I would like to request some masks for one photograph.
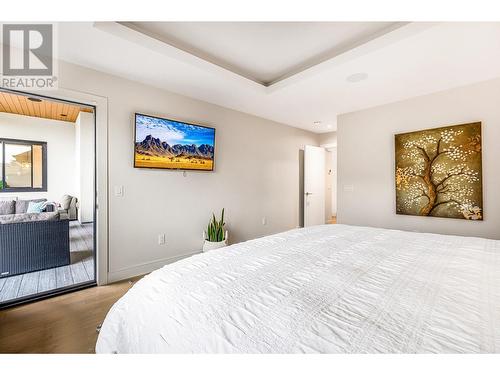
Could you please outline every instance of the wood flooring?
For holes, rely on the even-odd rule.
[[[100,287],[94,287],[32,303],[11,308],[0,311],[0,353],[94,353],[97,336],[96,327],[102,322],[111,307],[140,277]]]

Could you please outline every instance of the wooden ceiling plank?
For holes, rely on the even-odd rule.
[[[53,102],[47,102],[48,108],[48,113],[51,119],[54,119],[54,115],[55,111],[53,104]]]
[[[13,95],[14,98],[15,96],[17,108],[20,113],[23,114],[24,114],[24,110],[23,101],[26,100],[26,97],[21,95]]]
[[[9,105],[11,109],[12,113],[18,113],[18,110],[14,102],[14,100],[15,100],[11,94],[7,94],[6,97],[6,98],[9,103]]]
[[[66,119],[68,122],[72,122],[74,123],[76,119],[75,115],[75,111],[74,106],[70,105],[69,107],[68,116]]]
[[[81,107],[80,111],[81,110],[83,112],[89,113],[93,113],[93,111],[94,113],[93,108],[89,107]]]
[[[40,117],[45,118],[47,118],[46,113],[46,102],[44,99],[40,104],[39,109],[40,107]]]
[[[24,100],[24,96],[16,95],[15,94],[16,101],[15,101],[17,108],[20,113],[24,113],[24,109],[22,103],[23,98]]]
[[[25,115],[27,114],[28,110],[28,106],[27,101],[28,101],[26,97],[22,97],[19,99],[22,110],[22,114]]]
[[[72,106],[66,103],[64,103],[63,106],[63,111],[62,113],[66,115],[66,116],[62,118],[63,120],[67,122],[71,122],[70,118],[71,108]]]
[[[61,119],[65,120],[63,121],[70,122],[70,118],[69,118],[71,110],[71,105],[70,105],[66,103],[64,104],[63,105],[63,111],[62,113],[66,115],[66,116]]]
[[[14,104],[16,111],[17,114],[22,114],[22,108],[20,103],[20,99],[19,95],[10,95],[10,97],[12,101]]]
[[[65,121],[66,117],[63,116],[64,113],[65,115],[65,104],[63,103],[59,103],[61,104],[59,108],[60,108],[59,113],[59,118],[61,121]]]
[[[50,119],[52,118],[51,107],[51,103],[48,101],[46,101],[44,102],[45,106],[46,118]]]
[[[73,118],[74,114],[74,106],[70,105],[69,104],[68,115],[66,119],[66,121],[70,122],[74,122]]]
[[[28,111],[27,115],[30,116],[34,116],[35,114],[33,106],[33,102],[29,100],[26,101],[27,105]]]
[[[37,117],[41,117],[41,112],[40,108],[42,103],[40,102],[33,102],[33,106],[35,115]]]
[[[78,117],[79,111],[79,107],[77,106],[71,106],[70,115],[67,117],[70,117],[70,121],[73,122],[75,122]]]
[[[58,102],[57,105],[57,119],[61,121],[64,120],[64,116],[63,118],[61,115],[63,112],[64,105],[60,102]]]
[[[51,118],[53,119],[57,119],[56,115],[57,111],[57,110],[56,106],[54,102],[50,102]]]
[[[93,113],[94,112],[93,108],[63,102],[47,100],[44,99],[40,102],[34,102],[29,100],[27,96],[23,95],[19,95],[7,92],[0,92],[0,112],[10,113],[28,116],[37,117],[69,122],[75,122],[81,112]],[[67,116],[62,116],[63,113]]]
[[[7,94],[7,100],[9,101],[9,105],[10,105],[13,112],[14,113],[18,114],[19,112],[18,106],[16,105],[17,99],[17,97],[10,94]]]
[[[62,115],[65,114],[66,114],[66,104],[62,103],[59,104],[61,104],[60,108],[59,117],[60,115],[60,120],[62,121],[66,121],[66,117]]]
[[[7,93],[1,93],[2,101],[4,107],[8,112],[9,113],[13,113],[13,109],[11,107],[9,100],[6,98],[8,98]]]
[[[8,111],[4,105],[3,102],[3,97],[4,96],[0,95],[0,110],[3,112],[8,112]]]

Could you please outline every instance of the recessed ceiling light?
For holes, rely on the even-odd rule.
[[[28,97],[27,99],[33,102],[42,102],[42,100],[38,98],[34,97]]]
[[[330,123],[327,127],[329,129],[331,129],[333,127]]]
[[[322,122],[320,121],[314,121],[313,125],[314,124],[316,126],[318,126],[322,124]]]
[[[367,79],[368,78],[368,74],[366,73],[356,73],[347,77],[346,80],[351,83],[356,83]]]

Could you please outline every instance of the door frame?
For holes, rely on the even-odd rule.
[[[108,284],[108,248],[109,244],[108,237],[108,101],[107,97],[61,88],[47,92],[54,98],[64,100],[75,101],[95,107],[95,114],[94,118],[95,124],[95,219],[96,223],[94,226],[96,231],[94,235],[95,242],[96,258],[95,271],[96,269],[96,282],[99,286]]]
[[[108,281],[108,248],[109,244],[108,237],[108,101],[106,97],[62,88],[46,91],[38,91],[34,92],[13,90],[0,87],[0,92],[4,92],[67,102],[84,105],[94,108],[94,205],[94,268],[95,282],[71,286],[41,293],[33,296],[1,304],[0,308],[5,308],[55,296],[98,285],[106,285]]]

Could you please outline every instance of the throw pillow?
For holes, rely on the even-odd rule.
[[[15,201],[11,200],[13,201],[0,201],[0,215],[5,215],[14,214],[15,212]]]
[[[16,214],[27,213],[27,210],[30,202],[34,202],[36,203],[40,202],[44,202],[47,200],[45,199],[34,199],[30,200],[17,200],[15,203],[15,212]]]
[[[68,210],[70,207],[71,202],[73,197],[69,195],[64,195],[61,199],[60,205],[63,210]]]
[[[27,209],[26,213],[42,213],[46,205],[46,202],[38,202],[30,201]]]

